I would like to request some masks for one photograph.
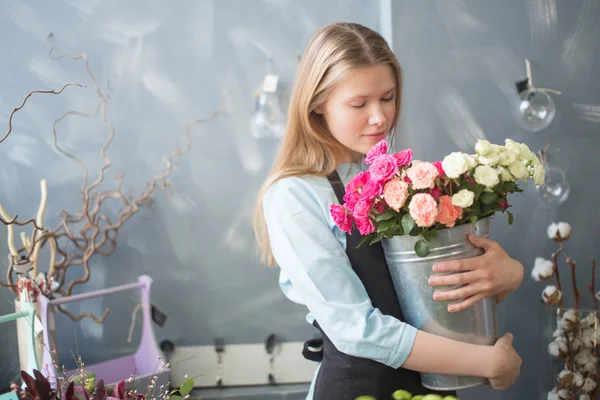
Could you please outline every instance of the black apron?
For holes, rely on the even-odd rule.
[[[395,369],[373,360],[348,355],[338,351],[316,321],[312,324],[321,332],[322,340],[313,340],[305,342],[303,354],[308,359],[322,362],[315,384],[314,400],[353,400],[362,395],[370,395],[379,400],[390,399],[393,392],[397,390],[407,390],[414,395],[434,393],[442,395],[456,395],[456,392],[435,392],[422,387],[419,372],[401,368]],[[351,234],[346,234],[346,252],[353,269],[364,285],[374,307],[379,309],[383,314],[392,316],[403,322],[402,314],[384,255],[383,248],[380,242],[373,245],[357,246],[363,238],[355,228]],[[327,177],[340,203],[343,204],[344,186],[336,171]]]

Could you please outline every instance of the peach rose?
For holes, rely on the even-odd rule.
[[[383,196],[387,204],[393,209],[398,212],[404,205],[406,201],[408,194],[408,190],[409,184],[405,182],[399,178],[394,178],[385,184],[383,191]]]
[[[407,175],[412,182],[413,189],[432,189],[435,184],[435,180],[439,175],[438,169],[432,164],[427,162],[422,162],[415,165],[413,164],[407,171]]]
[[[439,198],[439,203],[437,209],[437,214],[435,220],[440,223],[446,225],[446,227],[450,228],[454,226],[457,219],[461,218],[463,211],[461,207],[455,206],[452,203],[452,197],[445,195]]]
[[[431,227],[435,222],[435,218],[437,214],[437,203],[433,197],[426,193],[417,193],[412,198],[408,207],[410,214],[418,227]]]

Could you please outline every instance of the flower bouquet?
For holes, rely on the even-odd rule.
[[[485,140],[477,141],[474,155],[454,151],[439,162],[413,161],[411,148],[389,155],[387,141],[381,141],[368,152],[365,161],[369,169],[354,176],[345,189],[344,204],[332,204],[330,211],[336,224],[345,232],[352,234],[356,230],[364,237],[359,246],[381,243],[404,319],[408,323],[424,331],[471,343],[493,345],[498,338],[495,298],[486,298],[460,312],[448,313],[449,301],[433,301],[434,288],[428,284],[434,262],[462,259],[481,255],[483,250],[474,246],[467,238],[470,233],[480,236],[490,236],[490,217],[499,212],[507,214],[509,225],[513,222],[507,195],[521,191],[517,182],[533,179],[537,185],[544,181],[544,168],[537,156],[524,144],[507,139],[504,146],[493,144]],[[421,374],[422,386],[434,390],[456,390],[483,384],[486,380],[476,377],[443,376],[436,374]]]
[[[424,257],[430,253],[428,242],[439,230],[477,221],[499,212],[507,213],[509,225],[513,220],[513,216],[508,210],[507,194],[522,192],[516,181],[526,181],[531,178],[539,185],[544,182],[544,168],[537,156],[524,144],[506,138],[505,146],[493,144],[486,140],[477,140],[474,155],[458,152],[451,153],[442,160],[431,163],[412,159],[412,150],[408,149],[392,154],[387,154],[387,141],[381,141],[370,150],[365,160],[369,170],[357,174],[347,185],[344,198],[345,204],[333,204],[330,211],[337,225],[345,232],[351,232],[354,226],[365,237],[360,245],[377,243],[380,239],[404,235],[421,236],[414,249],[417,255]]]

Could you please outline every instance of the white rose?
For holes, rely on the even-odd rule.
[[[512,175],[508,169],[502,166],[498,166],[497,169],[498,173],[503,181],[507,182],[511,182],[515,181],[515,177]]]
[[[467,154],[459,152],[452,152],[442,160],[442,167],[446,174],[450,178],[455,179],[466,172],[473,167],[475,162],[471,156]]]
[[[475,151],[477,155],[481,155],[483,156],[494,152],[494,148],[493,146],[488,140],[478,139],[475,145]]]
[[[499,153],[499,161],[498,163],[503,166],[508,166],[515,162],[517,159],[518,154],[514,150],[510,149],[504,147]]]
[[[540,163],[541,164],[534,164],[533,175],[533,179],[536,185],[540,185],[544,183],[545,179],[545,170],[544,166]]]
[[[495,169],[489,166],[479,166],[475,169],[474,176],[476,182],[487,187],[493,187],[499,183],[499,179],[498,174]]]
[[[529,176],[529,174],[525,165],[522,161],[518,160],[517,161],[513,163],[508,167],[511,174],[517,179],[521,180],[526,181]]]
[[[468,207],[472,205],[474,200],[474,193],[467,189],[462,189],[457,193],[452,196],[451,201],[453,205],[459,207],[464,208]]]
[[[554,266],[552,261],[545,259],[541,257],[536,257],[534,267],[531,274],[534,280],[539,281],[547,279],[553,276],[554,272]]]
[[[506,139],[505,144],[506,148],[514,151],[517,155],[517,157],[523,160],[531,161],[535,156],[526,144],[516,142],[511,139]]]
[[[486,155],[477,155],[477,160],[480,164],[493,166],[497,165],[500,159],[498,154],[494,153],[490,153]]]

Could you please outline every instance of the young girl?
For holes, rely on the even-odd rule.
[[[255,211],[255,232],[265,263],[281,267],[279,284],[288,299],[308,307],[307,321],[320,330],[323,338],[323,356],[307,399],[325,400],[352,399],[364,394],[387,400],[395,390],[402,389],[418,394],[431,392],[421,386],[419,372],[486,377],[494,389],[508,388],[520,374],[521,359],[512,347],[512,336],[508,334],[499,339],[494,346],[473,345],[422,331],[403,322],[402,315],[380,244],[355,248],[362,238],[357,231],[347,235],[336,226],[329,212],[331,204],[343,201],[344,185],[362,169],[364,155],[382,139],[392,140],[399,114],[402,85],[401,69],[391,49],[379,34],[361,25],[350,23],[338,23],[321,28],[311,39],[302,57],[289,110],[287,131],[270,175],[260,191]],[[471,242],[487,251],[483,256],[436,265],[436,271],[461,272],[430,279],[432,285],[465,285],[435,298],[441,300],[466,298],[454,311],[459,311],[486,297],[493,296],[499,301],[519,286],[523,277],[523,266],[508,256],[495,241],[472,237]]]

